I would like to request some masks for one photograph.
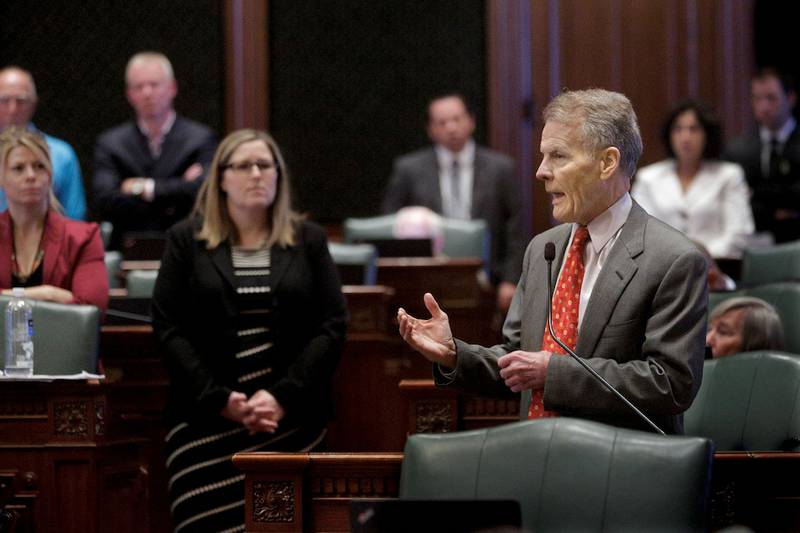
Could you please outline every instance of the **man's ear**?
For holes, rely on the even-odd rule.
[[[619,167],[621,156],[619,149],[613,146],[605,148],[601,151],[599,156],[601,176],[600,176],[602,180],[608,179],[615,174]]]

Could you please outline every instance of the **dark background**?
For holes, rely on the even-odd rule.
[[[284,150],[293,176],[297,207],[321,222],[337,222],[347,216],[376,215],[394,156],[427,145],[424,129],[424,105],[432,95],[459,89],[473,102],[477,116],[479,143],[486,138],[485,8],[483,0],[390,0],[379,2],[363,0],[310,1],[274,0],[269,2],[270,63],[269,67],[270,129]],[[42,130],[70,142],[79,155],[86,184],[91,179],[93,143],[99,132],[133,116],[124,96],[124,64],[133,53],[147,49],[162,51],[172,60],[179,86],[177,112],[207,124],[224,136],[224,42],[222,18],[224,0],[160,1],[114,1],[3,0],[0,4],[0,65],[17,64],[33,72],[41,99],[34,121]],[[790,2],[755,1],[755,48],[757,65],[773,64],[797,74],[800,64],[796,59],[797,24],[800,7]]]

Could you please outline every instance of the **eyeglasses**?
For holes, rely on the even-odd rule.
[[[262,174],[272,170],[277,170],[277,163],[261,160],[259,161],[248,161],[228,164],[221,167],[224,171],[229,169],[236,174],[244,175],[250,173],[253,167],[255,165]]]

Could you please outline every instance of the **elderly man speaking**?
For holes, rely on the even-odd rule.
[[[547,311],[551,304],[555,335],[572,348],[592,368],[668,434],[683,433],[683,412],[689,407],[701,383],[705,344],[707,295],[706,262],[693,244],[677,231],[647,214],[629,195],[630,182],[643,147],[635,113],[628,98],[616,92],[594,89],[563,92],[545,108],[541,146],[542,160],[536,175],[552,198],[553,217],[563,223],[535,237],[526,249],[522,274],[503,329],[504,343],[489,348],[467,343],[452,336],[448,318],[429,292],[423,298],[432,318],[425,320],[410,316],[402,309],[398,310],[399,331],[407,343],[434,363],[434,377],[438,385],[451,385],[468,392],[491,396],[522,392],[521,417],[576,416],[624,427],[646,429],[650,427],[557,345],[546,328]],[[548,267],[543,255],[546,243],[555,243],[554,277],[555,291],[551,303],[548,292]]]

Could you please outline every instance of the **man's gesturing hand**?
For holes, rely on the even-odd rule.
[[[403,339],[413,348],[432,362],[437,363],[448,368],[456,368],[456,352],[447,314],[443,311],[430,293],[425,293],[424,298],[425,305],[431,315],[431,319],[423,320],[411,316],[402,308],[398,309],[398,315],[399,331]]]

